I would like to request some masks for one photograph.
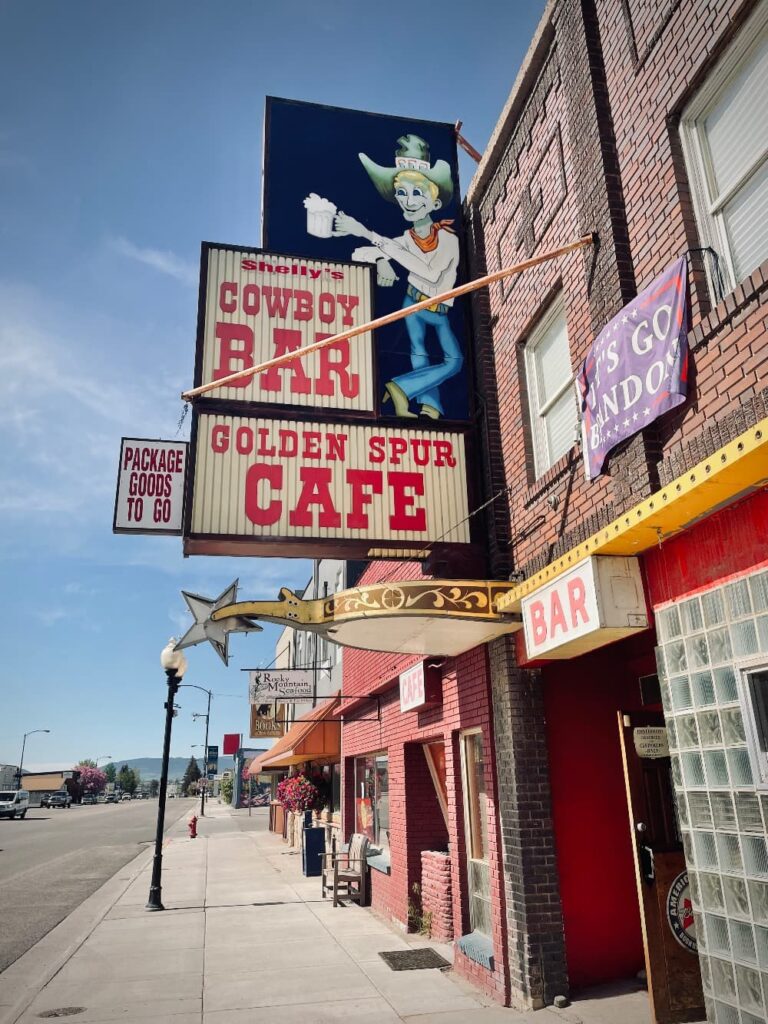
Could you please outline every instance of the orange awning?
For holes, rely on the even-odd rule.
[[[337,720],[327,720],[338,715],[341,702],[336,695],[322,705],[312,709],[297,720],[272,748],[254,760],[248,768],[248,775],[255,776],[262,772],[310,761],[334,762],[340,760],[341,746],[341,723]]]

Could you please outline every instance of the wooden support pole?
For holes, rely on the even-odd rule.
[[[457,142],[466,153],[479,164],[481,162],[482,158],[481,154],[467,141],[461,133],[462,121],[457,121],[454,126]]]
[[[278,366],[283,366],[295,359],[300,358],[326,347],[388,325],[419,311],[471,292],[523,271],[581,248],[595,243],[595,235],[590,233],[566,245],[497,271],[398,310],[379,318],[354,327],[322,340],[284,354],[255,366],[242,370],[183,392],[181,398],[187,401],[211,391]]]

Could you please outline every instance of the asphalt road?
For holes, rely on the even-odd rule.
[[[31,808],[24,820],[0,819],[0,972],[5,969],[141,851],[154,841],[157,816],[157,800],[143,800],[111,805],[73,805],[69,810]],[[194,799],[167,801],[166,826],[171,825],[195,805]]]

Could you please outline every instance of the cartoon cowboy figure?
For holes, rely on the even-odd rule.
[[[455,285],[460,258],[458,238],[451,228],[452,220],[433,220],[432,215],[451,201],[453,185],[449,163],[441,159],[431,166],[429,144],[417,135],[408,134],[399,138],[394,168],[380,166],[361,152],[359,158],[377,190],[384,199],[399,206],[409,227],[400,237],[392,239],[382,237],[342,211],[334,218],[334,235],[352,235],[366,239],[373,245],[354,249],[352,260],[376,263],[378,284],[391,287],[398,278],[393,263],[408,271],[407,288],[403,306],[407,307],[451,289]],[[410,344],[411,370],[386,382],[384,402],[391,400],[399,417],[417,418],[409,406],[416,401],[421,415],[437,420],[444,414],[439,391],[439,386],[462,370],[463,354],[449,321],[449,310],[453,303],[452,299],[444,303],[437,303],[405,318]],[[426,341],[428,328],[434,330],[443,357],[439,362],[430,362]]]

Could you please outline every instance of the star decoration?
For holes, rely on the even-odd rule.
[[[632,310],[631,315],[633,319],[637,319],[638,315],[638,311],[636,308]]]
[[[261,631],[262,627],[244,617],[235,616],[214,622],[211,617],[213,612],[235,602],[238,584],[237,579],[215,599],[209,599],[196,594],[182,591],[182,595],[195,620],[195,622],[178,642],[175,649],[179,650],[208,641],[224,663],[228,666],[228,637],[231,632],[240,632]]]

